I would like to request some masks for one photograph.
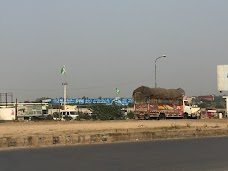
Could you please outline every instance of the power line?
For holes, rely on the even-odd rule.
[[[0,88],[0,90],[9,91],[9,90],[13,91],[11,90],[18,91],[58,91],[61,89],[19,89],[11,88],[13,89],[5,88]]]
[[[141,83],[150,82],[150,80],[143,80],[145,81],[131,82],[116,84],[111,84],[96,86],[85,87],[75,88],[71,88],[69,89],[68,87],[68,90],[73,91],[83,90],[94,89],[99,89],[109,87],[113,87],[124,86],[136,84]],[[22,89],[14,88],[8,89],[10,88],[0,88],[0,90],[7,91],[20,91],[35,92],[35,91],[37,92],[52,91],[52,92],[55,91],[62,91],[62,89]]]
[[[92,89],[96,89],[105,88],[109,86],[109,87],[113,87],[124,86],[136,84],[141,83],[150,82],[150,80],[143,80],[145,81],[135,82],[124,83],[118,84],[112,84],[111,86],[111,84],[104,86],[95,86],[87,87],[79,88],[75,88],[69,89],[73,91],[76,90],[81,90]]]

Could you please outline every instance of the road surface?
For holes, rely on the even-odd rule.
[[[0,151],[0,170],[3,171],[76,171],[89,171],[93,170],[102,171],[157,171],[212,171],[228,171],[228,137],[223,137],[221,138],[186,139],[184,140],[170,140],[146,142],[122,143],[115,144],[93,145],[84,145],[36,149],[25,149],[6,151]]]

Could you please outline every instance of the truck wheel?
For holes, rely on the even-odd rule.
[[[159,120],[163,120],[166,119],[165,113],[164,115],[163,113],[159,115]]]
[[[136,114],[134,117],[135,120],[138,120],[139,118]]]
[[[188,113],[184,113],[184,119],[188,119]]]
[[[150,116],[146,114],[145,116],[144,114],[144,119],[147,120],[151,119],[150,118]]]

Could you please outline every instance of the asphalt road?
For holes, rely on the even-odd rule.
[[[171,140],[147,142],[126,143],[98,145],[85,145],[65,147],[46,148],[38,149],[26,149],[7,151],[0,151],[0,171],[77,171],[89,171],[93,170],[102,171],[145,171],[149,170],[160,171],[189,171],[187,170],[196,171],[228,171],[228,137],[221,138],[188,139],[182,140]]]

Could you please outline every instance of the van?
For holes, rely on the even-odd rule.
[[[53,115],[53,119],[56,120],[74,120],[78,119],[79,116],[78,111],[74,110],[61,110],[61,111],[54,114]]]

